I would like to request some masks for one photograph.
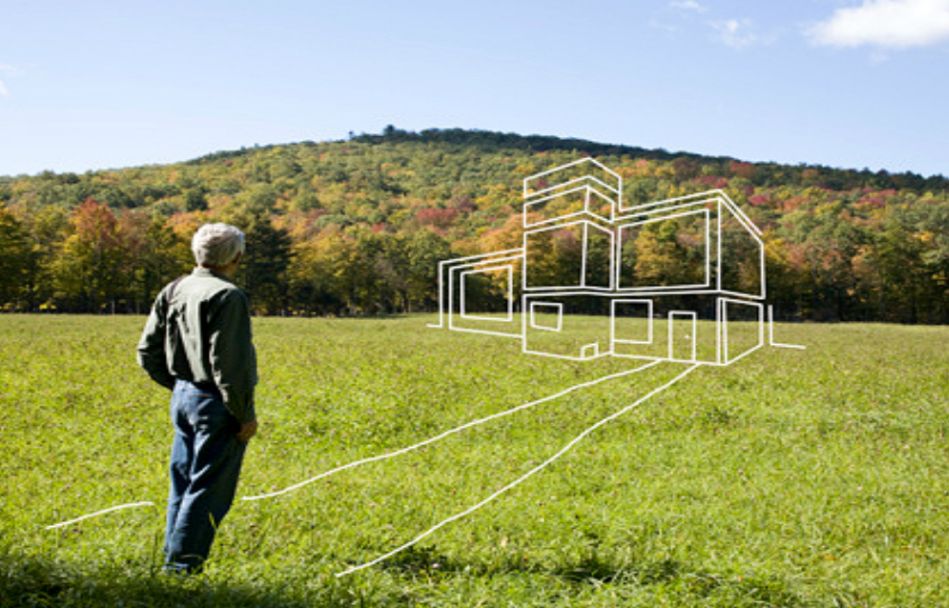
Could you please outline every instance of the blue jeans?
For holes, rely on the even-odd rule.
[[[218,526],[233,502],[246,444],[237,439],[236,434],[240,426],[237,420],[226,408],[218,388],[177,380],[171,399],[171,416],[175,431],[171,454],[170,485],[165,542],[166,569],[187,572],[199,571],[207,558]]]

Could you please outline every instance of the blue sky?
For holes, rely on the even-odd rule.
[[[183,160],[219,150],[283,142],[345,138],[348,132],[377,132],[389,123],[409,129],[458,127],[578,137],[592,140],[751,159],[949,175],[949,0],[639,1],[321,2],[57,2],[0,0],[0,174],[35,173],[42,170],[74,171]]]

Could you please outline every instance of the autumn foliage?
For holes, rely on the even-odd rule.
[[[257,312],[269,314],[371,314],[431,310],[435,304],[436,262],[447,257],[520,246],[521,217],[520,180],[526,175],[590,154],[623,174],[627,200],[644,202],[715,188],[724,188],[765,232],[770,299],[785,316],[813,320],[874,320],[919,323],[949,323],[949,180],[943,177],[757,163],[542,137],[459,130],[412,132],[389,129],[382,135],[366,135],[339,142],[293,144],[220,153],[184,163],[75,174],[42,173],[34,177],[0,177],[0,308],[25,311],[144,312],[163,284],[190,269],[189,239],[195,228],[206,221],[228,221],[245,229],[249,254],[240,281],[247,287]],[[692,234],[673,230],[645,234],[636,254],[640,273],[655,278],[689,270],[676,267],[675,252],[688,249]],[[550,247],[571,248],[566,235]],[[550,273],[570,271],[551,266]]]

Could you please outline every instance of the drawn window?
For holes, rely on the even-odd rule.
[[[703,208],[696,210],[665,215],[621,226],[619,232],[618,288],[622,290],[645,290],[670,287],[691,288],[708,287],[711,279],[711,243],[709,210]]]
[[[612,333],[614,342],[632,344],[651,344],[653,340],[652,300],[614,300],[612,314]]]
[[[563,305],[560,303],[546,302],[531,302],[530,307],[530,326],[535,329],[550,331],[561,331],[562,327],[563,313]]]
[[[461,272],[460,299],[460,314],[463,319],[486,321],[509,322],[513,321],[513,266],[509,264],[480,268]]]

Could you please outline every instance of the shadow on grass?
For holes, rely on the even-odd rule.
[[[599,585],[608,584],[639,586],[661,585],[668,588],[676,594],[697,600],[713,597],[728,598],[733,606],[769,606],[787,608],[801,607],[809,604],[803,598],[791,590],[786,582],[778,577],[757,575],[724,575],[698,570],[673,559],[645,560],[634,563],[619,562],[594,550],[581,556],[573,563],[553,568],[549,573],[571,583]]]
[[[328,574],[298,572],[288,579],[251,582],[222,580],[213,576],[180,577],[154,572],[144,565],[95,565],[88,568],[33,556],[18,556],[0,553],[0,607],[84,607],[88,606],[159,607],[268,607],[277,608],[398,605],[411,602],[420,590],[408,591],[396,580],[393,587],[367,585],[358,577],[348,577],[339,582]],[[515,555],[498,562],[451,559],[433,547],[413,548],[378,566],[401,580],[466,578],[501,578],[522,573],[561,581],[579,593],[587,587],[653,588],[663,596],[688,606],[713,601],[717,606],[795,608],[811,605],[779,577],[756,575],[726,575],[704,572],[672,559],[628,561],[594,550],[555,564],[530,561]]]
[[[616,559],[593,548],[570,561],[552,565],[513,559],[494,564],[453,559],[431,547],[412,548],[379,565],[383,570],[404,575],[449,576],[460,574],[490,577],[516,572],[554,577],[573,586],[598,586],[609,585],[635,587],[662,586],[674,595],[686,600],[700,601],[714,596],[729,601],[732,606],[762,606],[794,608],[810,605],[805,599],[791,590],[786,582],[778,577],[757,575],[722,575],[700,571],[673,559],[650,560],[646,559],[632,563]]]
[[[0,608],[79,607],[119,606],[124,608],[179,607],[195,608],[246,607],[291,608],[369,605],[372,599],[365,596],[367,590],[350,585],[335,584],[328,576],[325,581],[318,575],[282,582],[262,581],[258,584],[224,580],[203,575],[189,577],[165,574],[140,564],[123,567],[116,565],[97,565],[86,568],[33,556],[21,556],[8,553],[0,556]]]
[[[191,579],[144,572],[139,575],[108,570],[78,571],[58,563],[32,558],[14,558],[5,555],[0,563],[0,607],[24,607],[133,606],[137,607],[166,606],[269,606],[295,608],[304,604],[257,589],[244,588],[212,583],[197,577]]]
[[[420,547],[412,546],[406,550],[379,564],[378,568],[391,573],[401,575],[436,575],[440,573],[453,573],[469,571],[482,574],[483,570],[474,570],[471,564],[461,563],[438,552],[435,548],[427,546]]]

